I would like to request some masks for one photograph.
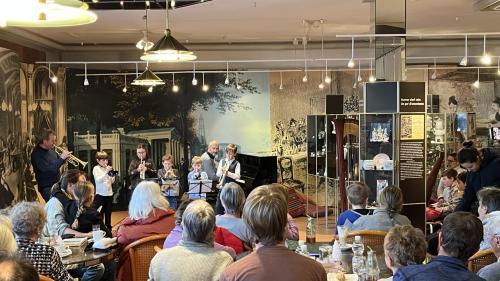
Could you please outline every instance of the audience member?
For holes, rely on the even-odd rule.
[[[241,218],[244,202],[245,204],[245,194],[242,188],[236,182],[230,182],[225,185],[220,192],[220,198],[225,214],[216,216],[216,226],[227,229],[233,234],[237,236],[240,240],[248,245],[252,245],[252,237],[246,225]]]
[[[285,234],[285,240],[293,240],[298,241],[299,239],[299,231],[294,218],[289,214],[287,209],[287,224]],[[283,196],[286,198],[287,202],[287,207],[288,205],[289,194],[287,188],[287,187],[281,184],[277,183],[273,183],[273,184],[268,185],[271,189],[277,191],[282,192]]]
[[[385,263],[388,268],[395,274],[398,269],[405,266],[412,265],[422,264],[426,257],[426,248],[427,250],[425,236],[421,230],[413,227],[410,225],[397,225],[390,229],[386,236],[385,235],[384,243]],[[381,280],[388,281],[392,280],[392,277]]]
[[[446,167],[449,169],[453,169],[454,170],[459,174],[467,171],[463,168],[462,168],[458,162],[457,155],[458,154],[454,152],[447,155],[447,163]],[[444,185],[444,178],[442,177],[439,182],[437,190],[437,197],[438,199],[442,197],[443,197]]]
[[[347,199],[351,205],[351,209],[345,211],[340,214],[337,221],[337,226],[343,226],[346,222],[347,219],[350,223],[354,223],[357,219],[370,213],[370,210],[366,209],[367,200],[370,192],[368,186],[364,183],[360,182],[356,182],[349,185],[346,190],[347,192]]]
[[[456,281],[475,280],[484,280],[473,273],[467,270],[466,261],[479,249],[479,245],[483,236],[483,228],[480,220],[472,214],[467,212],[454,212],[445,217],[441,231],[439,234],[439,255],[435,257],[427,265],[411,265],[398,269],[392,280],[452,280]]]
[[[21,255],[34,266],[39,274],[45,275],[55,280],[72,281],[73,279],[67,271],[64,266],[59,255],[52,246],[42,244],[37,242],[41,235],[43,227],[47,221],[45,211],[39,203],[35,202],[27,202],[23,201],[15,205],[11,212],[11,218],[13,227],[13,231],[15,235],[19,254]],[[98,272],[102,277],[103,271]],[[100,277],[94,280],[100,280]]]
[[[443,187],[443,189],[434,207],[427,208],[426,214],[427,220],[433,220],[444,217],[448,214],[454,211],[456,207],[460,201],[463,195],[460,191],[458,185],[457,177],[458,175],[456,170],[452,169],[447,169],[443,174],[441,180]]]
[[[101,207],[101,214],[104,214],[104,221],[106,228],[111,229],[111,219],[113,200],[113,191],[112,186],[115,181],[116,172],[112,166],[108,165],[109,161],[109,155],[104,151],[98,151],[96,154],[96,160],[98,165],[94,166],[93,170],[93,174],[95,182],[95,197],[93,201],[93,207],[97,210]]]
[[[462,199],[456,209],[459,211],[474,211],[473,205],[477,199],[476,193],[485,186],[491,186],[500,187],[500,154],[497,148],[484,148],[480,150],[473,147],[473,141],[469,141],[463,143],[464,147],[458,152],[458,160],[461,166],[467,170],[466,188]]]
[[[483,230],[487,233],[487,240],[490,244],[491,249],[495,255],[498,259],[498,261],[492,264],[486,266],[480,269],[478,273],[477,272],[478,276],[488,281],[496,281],[500,280],[500,220],[497,220],[487,225],[489,226]]]
[[[0,216],[0,252],[15,253],[17,248],[16,241],[14,235],[12,231],[12,225],[8,217],[1,215]]]
[[[479,203],[478,210],[479,218],[482,222],[483,226],[483,230],[488,229],[489,225],[500,221],[500,189],[493,187],[488,187],[480,190],[477,195]],[[484,233],[483,240],[480,245],[480,250],[484,250],[491,247],[488,238],[488,234],[485,230]]]
[[[161,281],[174,280],[178,281],[205,280],[218,280],[221,273],[228,265],[232,263],[233,259],[228,253],[214,248],[213,243],[213,239],[215,223],[215,214],[213,208],[206,202],[202,200],[195,200],[188,205],[183,215],[182,220],[183,227],[182,240],[179,245],[172,248],[166,249],[156,254],[152,260],[149,271],[149,281]]]
[[[388,186],[381,191],[378,197],[378,201],[379,207],[374,210],[373,214],[361,217],[355,221],[351,229],[354,230],[376,230],[387,231],[395,225],[411,225],[410,220],[405,216],[400,214],[403,202],[403,196],[400,188],[393,186]]]
[[[275,185],[265,186],[258,187],[251,192],[247,199],[243,209],[243,219],[249,228],[256,242],[256,249],[250,254],[227,268],[222,274],[220,280],[272,280],[276,281],[283,280],[327,280],[327,276],[325,270],[322,265],[315,261],[287,249],[283,244],[287,223],[287,199],[283,192],[279,190],[280,186]],[[282,266],[286,264],[286,269]]]
[[[467,172],[462,172],[458,174],[457,179],[457,186],[459,190],[460,195],[463,197],[467,176]]]
[[[3,252],[0,251],[0,281],[35,281],[39,279],[38,273],[34,267],[26,261],[11,253]]]
[[[138,184],[133,193],[129,205],[129,216],[123,220],[117,231],[116,236],[120,245],[125,246],[135,241],[145,237],[157,234],[168,233],[175,227],[175,211],[169,208],[168,202],[161,194],[159,184],[149,181],[145,181]]]

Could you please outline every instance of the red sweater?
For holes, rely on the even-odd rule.
[[[165,210],[156,208],[150,213],[146,219],[134,220],[127,216],[122,222],[116,234],[119,244],[123,247],[133,242],[142,238],[158,234],[168,234],[175,226],[175,211],[172,209]]]

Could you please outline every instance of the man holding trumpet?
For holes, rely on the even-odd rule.
[[[60,175],[60,168],[72,154],[70,151],[64,150],[59,154],[54,151],[56,140],[56,136],[54,131],[49,129],[42,129],[37,140],[37,145],[33,150],[31,156],[31,163],[33,167],[38,187],[38,190],[46,202],[51,198],[51,188],[55,183],[59,181]]]

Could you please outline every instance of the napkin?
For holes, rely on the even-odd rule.
[[[103,238],[93,244],[93,248],[98,249],[107,249],[117,244],[117,239],[116,237],[114,238]]]

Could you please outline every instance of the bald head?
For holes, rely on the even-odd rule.
[[[216,140],[212,140],[209,144],[207,149],[210,154],[214,155],[218,153],[219,149],[219,144]]]

